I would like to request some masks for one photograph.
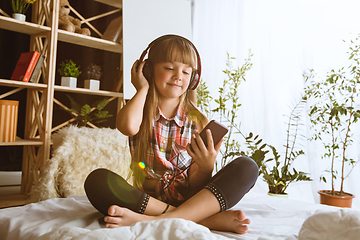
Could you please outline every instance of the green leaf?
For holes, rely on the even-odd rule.
[[[86,115],[90,113],[91,111],[91,107],[87,104],[85,104],[82,108],[80,114],[82,115]]]

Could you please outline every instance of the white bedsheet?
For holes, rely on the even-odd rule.
[[[334,226],[342,224],[342,228],[348,227],[351,221],[351,235],[347,236],[343,235],[339,238],[339,231],[336,239],[355,239],[349,237],[360,236],[360,212],[352,209],[343,209],[282,198],[272,197],[259,193],[250,193],[232,209],[242,209],[251,221],[248,233],[244,235],[224,232],[210,231],[206,228],[193,222],[180,219],[170,219],[138,223],[131,226],[114,229],[105,229],[102,220],[102,215],[95,210],[84,196],[62,199],[53,199],[20,207],[9,208],[0,210],[0,235],[5,237],[1,239],[17,240],[36,239],[40,240],[55,239],[72,239],[76,240],[93,239],[169,239],[173,240],[182,239],[243,239],[274,240],[279,239],[294,240],[299,238],[299,232],[302,234],[299,239],[323,239],[324,234],[330,233],[326,239],[331,239],[335,230]],[[325,220],[323,219],[333,219],[333,221]]]

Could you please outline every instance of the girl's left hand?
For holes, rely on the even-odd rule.
[[[133,65],[131,71],[131,82],[137,91],[141,91],[139,90],[143,88],[147,89],[149,88],[149,84],[147,80],[143,74],[143,68],[145,64],[145,61],[141,62],[140,65],[139,63],[139,60],[136,60]]]
[[[191,139],[191,142],[187,147],[187,151],[192,158],[198,166],[198,171],[200,171],[206,173],[212,173],[212,172],[214,168],[214,164],[221,145],[223,141],[223,139],[220,140],[218,144],[214,146],[213,138],[210,130],[209,128],[206,132],[207,138],[207,146],[209,147],[206,147],[200,135],[198,130],[194,130],[194,134]],[[191,149],[192,146],[193,150],[193,152]]]

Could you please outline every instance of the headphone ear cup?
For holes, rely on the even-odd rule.
[[[193,90],[195,90],[199,83],[199,76],[197,72],[198,71],[193,71],[191,76],[190,83],[188,89]]]
[[[151,69],[150,71],[151,65],[150,67],[151,63],[147,58],[145,61],[145,63],[143,67],[143,73],[144,77],[148,80],[146,81],[150,81],[151,77]]]

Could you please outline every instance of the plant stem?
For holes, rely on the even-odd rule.
[[[348,139],[350,130],[351,122],[352,122],[351,120],[353,115],[353,111],[350,111],[350,116],[349,116],[347,128],[345,138],[343,145],[343,152],[342,167],[341,182],[340,195],[344,194],[343,193],[343,187],[344,179],[345,161],[346,157],[345,155],[347,144]],[[350,98],[351,100],[351,110],[353,107],[354,101],[353,97],[356,90],[355,86],[354,85],[353,90]]]
[[[335,151],[334,147],[331,148],[332,153],[331,168],[331,179],[332,191],[332,195],[334,195],[335,190],[334,186],[334,182],[335,176],[334,169],[335,155]],[[331,126],[332,138],[332,146],[336,146],[335,145],[335,132],[334,125],[332,117],[329,122],[330,126]]]

